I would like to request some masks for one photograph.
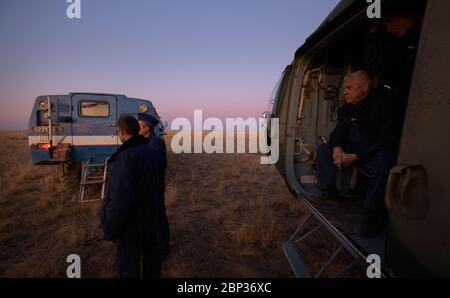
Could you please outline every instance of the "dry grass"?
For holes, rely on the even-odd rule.
[[[174,155],[169,149],[166,188],[166,205],[171,228],[171,254],[163,265],[163,277],[291,277],[292,273],[281,249],[282,243],[287,240],[306,213],[305,207],[290,194],[275,168],[259,165],[259,155],[241,154],[186,154]],[[56,178],[54,166],[31,166],[26,138],[23,132],[0,132],[0,139],[0,217],[0,277],[64,277],[66,270],[66,257],[72,253],[80,254],[82,261],[82,273],[84,277],[114,277],[115,246],[99,239],[98,227],[100,202],[79,204],[77,194],[66,193]],[[315,270],[334,252],[324,247],[335,247],[333,240],[324,233],[308,241],[308,247],[303,247],[308,262]],[[170,136],[165,140],[170,149]],[[93,195],[100,195],[94,191]]]

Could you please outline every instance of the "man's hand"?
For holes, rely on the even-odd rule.
[[[333,149],[333,156],[334,164],[340,169],[342,166],[342,157],[346,154],[341,147],[337,147]]]
[[[341,167],[346,167],[350,166],[358,161],[358,156],[357,158],[356,154],[346,154],[342,156],[341,159],[340,163]]]
[[[333,149],[333,158],[335,162],[339,161],[341,157],[342,156],[346,154],[341,147],[337,147]]]
[[[342,159],[340,156],[339,158],[334,160],[334,163],[338,169],[341,169],[342,167]]]
[[[347,154],[339,147],[338,147],[334,149],[333,157],[334,161],[334,164],[340,169],[343,167],[347,167],[353,164],[358,161],[358,157],[354,154]]]

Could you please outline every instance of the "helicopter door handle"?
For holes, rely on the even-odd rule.
[[[115,128],[116,126],[116,124],[107,124],[106,126],[111,128]]]
[[[393,168],[390,173],[387,184],[385,203],[387,208],[392,215],[402,218],[409,219],[420,219],[426,217],[429,209],[428,188],[428,179],[426,171],[421,164],[412,164],[410,165],[400,165]]]

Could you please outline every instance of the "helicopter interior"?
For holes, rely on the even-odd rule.
[[[336,126],[338,119],[338,110],[345,103],[343,97],[343,81],[346,76],[354,71],[363,69],[364,53],[364,37],[370,24],[365,22],[315,55],[304,74],[299,107],[297,114],[295,153],[295,175],[304,192],[312,196],[319,194],[315,182],[316,176],[315,153],[319,145],[328,142],[330,135]],[[361,219],[364,211],[361,206],[361,202],[370,180],[370,175],[366,169],[356,167],[336,175],[336,186],[340,194],[340,205],[310,203],[317,209],[331,222],[344,233],[352,234],[355,226]],[[381,231],[379,238],[384,238]]]

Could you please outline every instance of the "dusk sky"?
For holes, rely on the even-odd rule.
[[[78,91],[124,94],[128,96],[152,100],[159,114],[169,122],[176,117],[192,117],[194,109],[202,109],[207,117],[259,117],[266,108],[272,90],[286,65],[291,62],[294,52],[317,27],[339,1],[335,0],[87,0],[81,0],[81,19],[70,19],[66,16],[67,0],[0,0],[0,129],[26,129],[33,102],[38,95],[61,94]]]

